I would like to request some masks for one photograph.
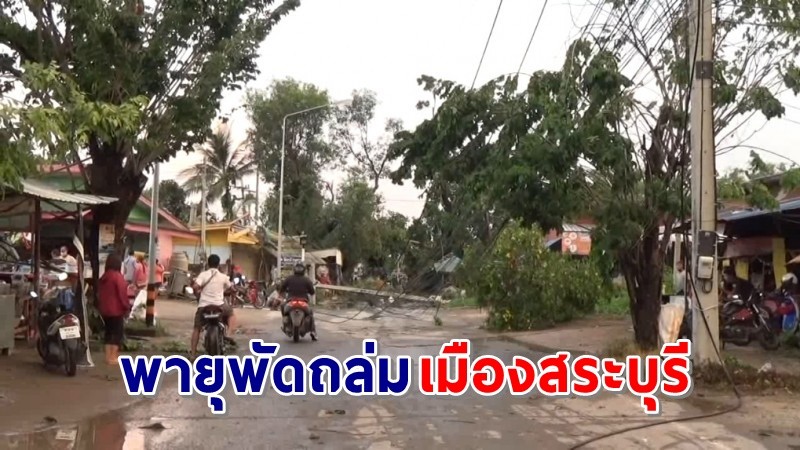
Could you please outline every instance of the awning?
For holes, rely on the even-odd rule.
[[[39,180],[24,180],[21,182],[23,189],[23,193],[36,198],[49,200],[59,202],[75,204],[92,205],[96,205],[109,204],[117,201],[117,198],[106,197],[87,194],[70,193],[58,190]]]
[[[343,264],[343,257],[341,251],[337,249],[323,249],[325,250],[312,251],[308,253],[322,259],[331,258],[335,258],[336,264],[340,266]]]
[[[77,214],[75,205],[79,204],[90,206],[106,204],[110,204],[118,200],[114,198],[61,191],[40,180],[25,179],[21,183],[21,189],[17,190],[9,187],[9,191],[0,202],[0,230],[9,231],[29,231],[32,225],[31,220],[38,199],[43,217],[56,215],[60,216],[73,211]]]

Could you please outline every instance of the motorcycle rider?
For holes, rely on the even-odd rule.
[[[305,299],[308,303],[310,300],[310,296],[315,295],[315,290],[313,282],[309,278],[305,276],[305,266],[301,263],[297,263],[294,267],[294,273],[283,281],[278,287],[278,293],[283,294],[284,300],[281,306],[282,316],[285,317],[287,313],[285,306],[290,299],[300,298]],[[310,334],[313,341],[317,341],[313,312],[309,307],[309,312],[311,333]]]
[[[753,284],[747,280],[738,277],[733,267],[729,266],[723,270],[723,277],[725,284],[725,290],[733,293],[739,296],[742,301],[747,301],[754,294],[756,290]]]
[[[219,270],[220,258],[217,254],[213,254],[208,257],[208,265],[209,269],[199,274],[193,283],[193,289],[195,294],[199,293],[198,307],[195,314],[194,321],[193,332],[191,340],[191,355],[195,356],[200,334],[203,324],[203,312],[207,306],[216,306],[222,308],[222,318],[226,326],[226,334],[235,329],[236,322],[233,310],[230,305],[226,303],[224,298],[225,292],[231,288],[231,283],[226,275]],[[226,335],[226,339],[230,341],[230,337]]]

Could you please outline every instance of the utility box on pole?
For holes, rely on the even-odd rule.
[[[718,274],[716,218],[716,188],[715,147],[713,125],[712,85],[713,67],[713,41],[712,2],[708,0],[688,0],[689,20],[689,35],[688,50],[690,59],[693,63],[690,112],[692,227],[692,287],[689,291],[694,294],[693,309],[693,355],[695,363],[721,363],[718,354],[719,345]]]

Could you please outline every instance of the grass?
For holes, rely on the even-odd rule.
[[[144,332],[153,329],[155,330],[155,337],[163,337],[169,335],[165,328],[161,324],[157,322],[152,328],[147,326],[145,322],[140,320],[129,320],[126,324],[125,328],[126,332],[130,332],[131,335],[135,335],[138,332]]]
[[[462,296],[459,295],[452,299],[451,298],[450,302],[446,305],[451,308],[478,308],[479,304],[477,298],[468,295]]]
[[[595,314],[597,315],[619,317],[628,317],[630,313],[629,305],[630,306],[628,295],[624,288],[615,288],[611,295],[599,299],[595,305]]]

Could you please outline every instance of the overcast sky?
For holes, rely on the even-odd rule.
[[[381,123],[388,117],[400,118],[409,129],[429,115],[429,111],[416,111],[416,101],[426,98],[415,79],[423,74],[471,85],[498,3],[494,0],[302,0],[302,5],[282,21],[267,38],[261,49],[259,63],[261,74],[248,88],[265,88],[275,79],[290,77],[326,88],[334,100],[348,98],[352,90],[366,88],[376,92],[379,100],[377,121]],[[542,0],[505,0],[489,47],[477,81],[479,85],[499,75],[516,72],[542,6]],[[542,69],[559,69],[568,43],[580,34],[579,27],[587,22],[595,6],[580,0],[551,0],[521,71],[530,73]],[[800,159],[800,153],[793,142],[800,131],[800,99],[787,98],[787,119],[772,120],[767,126],[759,115],[739,131],[733,139],[740,141],[760,129],[746,144],[765,148],[789,158]],[[380,187],[388,209],[413,217],[418,216],[423,205],[419,192],[410,185],[396,186],[387,180]],[[718,157],[717,166],[720,171],[747,163],[749,148],[742,148]],[[184,168],[195,163],[195,159],[182,156],[162,167],[162,179],[173,178]],[[234,137],[243,139],[249,125],[245,111],[240,110],[231,115]],[[243,92],[228,93],[223,100],[222,112],[227,113],[242,104]],[[786,160],[764,152],[764,159],[777,162]],[[341,177],[337,174],[326,174],[328,181]],[[261,185],[262,200],[269,186]],[[244,181],[255,189],[255,179]]]

